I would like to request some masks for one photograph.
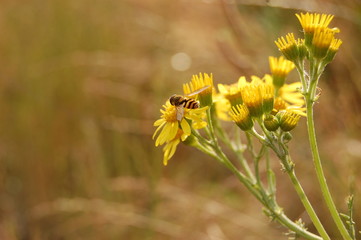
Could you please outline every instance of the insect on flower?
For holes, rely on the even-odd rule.
[[[184,108],[189,109],[196,109],[200,107],[200,105],[198,101],[192,98],[188,98],[191,97],[193,97],[198,94],[212,86],[209,85],[207,85],[185,96],[175,94],[170,97],[169,100],[170,104],[176,107],[176,112],[177,116],[176,117],[178,121],[181,121],[184,115]]]

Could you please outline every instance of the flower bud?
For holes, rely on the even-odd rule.
[[[270,114],[266,116],[264,120],[264,126],[265,126],[267,130],[272,131],[276,131],[279,127],[279,122],[278,118],[277,118],[273,115]]]
[[[289,110],[279,112],[276,116],[279,118],[280,126],[280,127],[284,132],[290,131],[296,127],[298,122],[300,118],[300,115],[296,113]]]

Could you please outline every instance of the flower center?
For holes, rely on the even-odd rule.
[[[168,122],[176,122],[177,120],[177,114],[176,107],[172,105],[168,107],[165,110],[164,115],[163,113],[163,118]]]

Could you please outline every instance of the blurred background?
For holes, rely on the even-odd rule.
[[[344,42],[333,63],[328,66],[320,84],[323,93],[316,106],[316,125],[321,155],[329,184],[337,205],[343,212],[347,211],[345,200],[350,191],[355,194],[355,220],[361,224],[360,176],[361,164],[361,60],[361,3],[357,0],[290,1],[280,0],[257,1],[197,0],[147,0],[52,0],[2,1],[0,13],[0,239],[10,240],[75,239],[286,239],[283,228],[263,215],[262,207],[228,171],[214,160],[191,148],[181,145],[167,167],[162,166],[162,149],[154,147],[152,123],[160,116],[159,109],[170,95],[182,92],[182,84],[189,81],[192,75],[200,72],[213,73],[215,83],[233,83],[241,76],[262,75],[269,73],[268,56],[280,56],[273,41],[291,31],[301,37],[301,28],[294,14],[303,11],[314,11],[336,15],[330,27],[338,27],[342,30],[338,36]],[[333,239],[339,238],[318,190],[307,140],[305,119],[303,119],[293,133],[294,138],[290,145],[299,178],[326,227],[330,229]],[[287,177],[280,170],[280,165],[275,158],[272,164],[278,176],[278,201],[292,220],[303,218],[310,231],[315,232]],[[290,75],[289,82],[297,81],[296,72]]]

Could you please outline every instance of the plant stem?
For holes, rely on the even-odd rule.
[[[228,135],[224,132],[222,128],[220,128],[218,120],[215,117],[212,121],[214,122],[214,129],[220,138],[236,155],[238,160],[246,174],[252,181],[252,182],[256,182],[255,176],[253,174],[246,160],[243,155],[243,152],[241,148],[240,136],[236,136],[236,144],[233,143],[230,139]],[[236,135],[240,133],[238,127],[235,132],[236,132]]]
[[[307,239],[312,240],[322,240],[324,239],[302,228],[298,225],[292,221],[283,213],[276,217],[278,218],[280,223],[287,227],[289,229],[293,231],[299,235]]]
[[[289,172],[287,169],[287,172],[298,195],[301,201],[312,221],[317,230],[321,236],[324,240],[330,240],[330,238],[327,233],[319,219],[311,204],[306,195],[297,177],[293,168]]]
[[[274,216],[281,224],[285,226],[292,231],[305,238],[311,240],[322,240],[322,238],[308,231],[291,220],[284,214],[282,210],[274,201],[270,201],[262,185],[254,184],[251,181],[251,180],[238,170],[228,158],[221,149],[218,143],[217,139],[215,135],[213,123],[211,115],[211,111],[207,111],[207,119],[211,141],[209,145],[214,151],[210,151],[201,144],[197,145],[199,149],[216,158],[219,162],[223,164],[237,176],[237,177],[245,186],[268,210],[272,212]]]
[[[265,193],[263,188],[258,191],[245,177],[242,173],[240,173],[236,167],[232,163],[224,154],[218,147],[216,144],[214,147],[214,151],[217,153],[218,157],[222,159],[220,162],[224,163],[228,169],[230,169],[246,187],[257,199],[273,213],[275,217],[281,224],[285,226],[292,231],[307,239],[312,240],[322,240],[322,238],[310,232],[298,225],[287,217],[282,211],[282,209],[276,206],[271,205],[262,197]],[[330,238],[325,238],[328,239]]]
[[[315,94],[311,94],[306,97],[307,119],[307,125],[309,137],[310,145],[312,153],[314,165],[316,170],[316,174],[320,185],[321,190],[327,206],[336,225],[344,240],[348,240],[352,239],[349,234],[341,219],[334,203],[326,181],[321,162],[317,145],[316,136],[313,117],[313,98],[310,97]],[[315,88],[310,88],[311,90]]]
[[[309,216],[312,222],[321,236],[325,240],[331,240],[319,219],[309,200],[300,183],[295,173],[292,161],[291,161],[289,153],[287,147],[281,143],[280,146],[282,149],[282,151],[275,146],[272,141],[272,137],[269,134],[267,130],[262,123],[261,127],[272,145],[270,146],[275,152],[281,161],[287,173],[290,178],[293,185],[299,197]]]

